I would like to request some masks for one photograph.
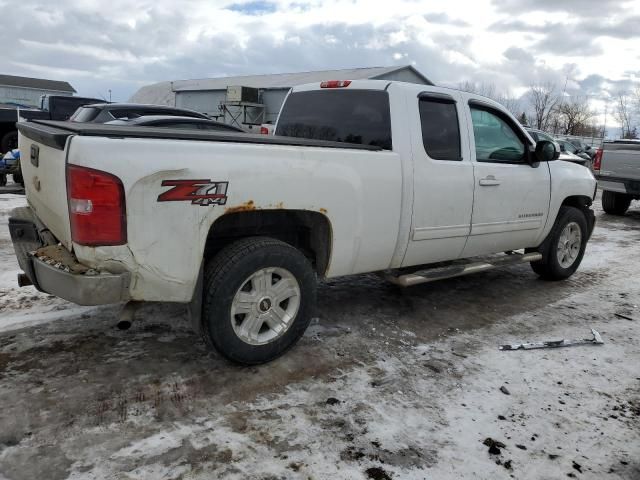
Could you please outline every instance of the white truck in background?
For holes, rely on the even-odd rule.
[[[188,303],[196,330],[226,358],[244,364],[264,363],[282,354],[301,337],[314,313],[317,279],[377,271],[398,285],[407,286],[519,262],[530,262],[535,272],[546,279],[566,279],[578,268],[595,221],[591,206],[597,184],[589,169],[557,160],[559,152],[551,141],[535,143],[506,109],[488,98],[444,88],[384,81],[332,81],[294,87],[286,98],[273,136],[41,121],[19,123],[28,207],[14,210],[8,224],[21,269],[20,282],[80,304],[102,304],[132,301],[165,301]]]
[[[632,200],[640,200],[640,141],[628,140],[617,140],[612,142],[605,142],[601,149],[597,149],[593,166],[599,185],[603,191],[602,196],[602,208],[607,213],[617,215],[624,215],[628,209]]]

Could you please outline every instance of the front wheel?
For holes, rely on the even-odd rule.
[[[534,272],[548,280],[560,280],[568,278],[577,270],[583,257],[588,237],[588,228],[586,218],[582,211],[574,207],[564,206],[560,209],[555,223],[541,250],[543,256],[542,260],[530,263]]]
[[[226,358],[240,364],[253,365],[268,362],[280,356],[295,344],[303,334],[312,318],[316,299],[316,277],[310,262],[299,250],[281,241],[265,237],[253,237],[240,240],[226,247],[205,266],[202,318],[202,330],[205,340]]]

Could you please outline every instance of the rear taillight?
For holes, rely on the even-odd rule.
[[[351,80],[332,80],[330,81],[325,81],[321,82],[320,87],[323,88],[342,88],[347,87],[351,84]]]
[[[124,189],[122,183],[118,177],[102,171],[73,165],[67,165],[67,181],[68,203],[71,227],[72,240],[81,245],[94,246],[121,245],[126,243],[126,221]]]
[[[260,130],[260,134],[267,135],[269,135],[269,129],[267,127],[261,126]]]
[[[593,170],[597,170],[598,172],[601,168],[601,165],[603,153],[603,149],[599,147],[596,151],[593,161]]]

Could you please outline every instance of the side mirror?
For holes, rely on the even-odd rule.
[[[539,162],[546,162],[558,159],[560,154],[560,149],[558,144],[546,140],[542,140],[537,142],[534,153],[535,159]]]

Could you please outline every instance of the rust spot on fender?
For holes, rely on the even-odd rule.
[[[239,205],[226,208],[225,210],[225,214],[229,213],[233,213],[247,211],[252,211],[257,209],[253,200],[249,200],[249,201],[243,203]]]
[[[323,208],[321,208],[319,209],[320,213],[325,214],[327,214],[327,209]]]

